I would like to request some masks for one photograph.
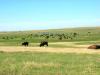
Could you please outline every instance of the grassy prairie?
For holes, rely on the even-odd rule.
[[[94,27],[88,28],[88,27],[86,28],[80,28],[62,29],[45,30],[29,31],[10,32],[0,32],[0,75],[100,75],[100,51],[98,50],[90,50],[86,49],[89,45],[94,44],[100,44],[100,27]],[[38,47],[41,40],[48,40],[49,42],[49,47],[47,48],[42,48]],[[29,47],[23,47],[22,48],[21,43],[25,41],[29,41],[30,42]],[[76,34],[78,35],[73,35]],[[13,52],[10,52],[11,51]]]
[[[29,41],[31,43],[38,43],[43,40],[48,40],[50,42],[82,42],[80,41],[87,43],[92,42],[90,41],[95,41],[99,43],[100,41],[100,27],[87,27],[85,28],[75,28],[63,29],[59,29],[43,30],[38,30],[34,31],[36,30],[31,31],[27,31],[11,32],[0,32],[0,45],[7,45],[5,44],[10,45],[20,45],[21,43],[21,42],[25,41]],[[74,35],[75,32],[77,35]]]
[[[26,52],[18,52],[12,53],[0,52],[0,75],[100,75],[100,55],[98,54],[83,54],[67,53],[48,53]]]

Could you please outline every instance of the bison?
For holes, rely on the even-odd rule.
[[[29,42],[24,42],[23,41],[22,46],[28,46],[29,44]]]
[[[100,49],[100,45],[92,45],[87,48],[89,49]]]
[[[40,43],[40,47],[42,46],[46,46],[44,45],[48,46],[48,42],[47,41],[43,41]]]

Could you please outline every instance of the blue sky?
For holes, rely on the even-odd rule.
[[[95,26],[100,26],[100,0],[0,0],[0,31],[9,31],[30,30],[43,29],[62,28],[79,27],[83,27],[90,26],[88,27]]]

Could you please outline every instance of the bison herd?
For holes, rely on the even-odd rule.
[[[100,45],[92,45],[87,48],[89,49],[100,49]],[[48,41],[42,41],[39,45],[40,47],[44,46],[48,46]],[[29,44],[29,42],[24,42],[23,41],[22,46],[28,46]]]
[[[48,41],[42,41],[39,46],[41,47],[44,46],[48,46]],[[29,44],[29,42],[24,42],[23,41],[22,46],[28,46]]]

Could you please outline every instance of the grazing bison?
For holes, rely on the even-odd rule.
[[[92,45],[87,48],[89,49],[100,49],[100,45]]]
[[[29,44],[29,42],[24,42],[23,41],[22,46],[28,46]]]
[[[48,42],[47,41],[43,41],[40,43],[40,47],[42,46],[46,46],[44,45],[48,46]]]

